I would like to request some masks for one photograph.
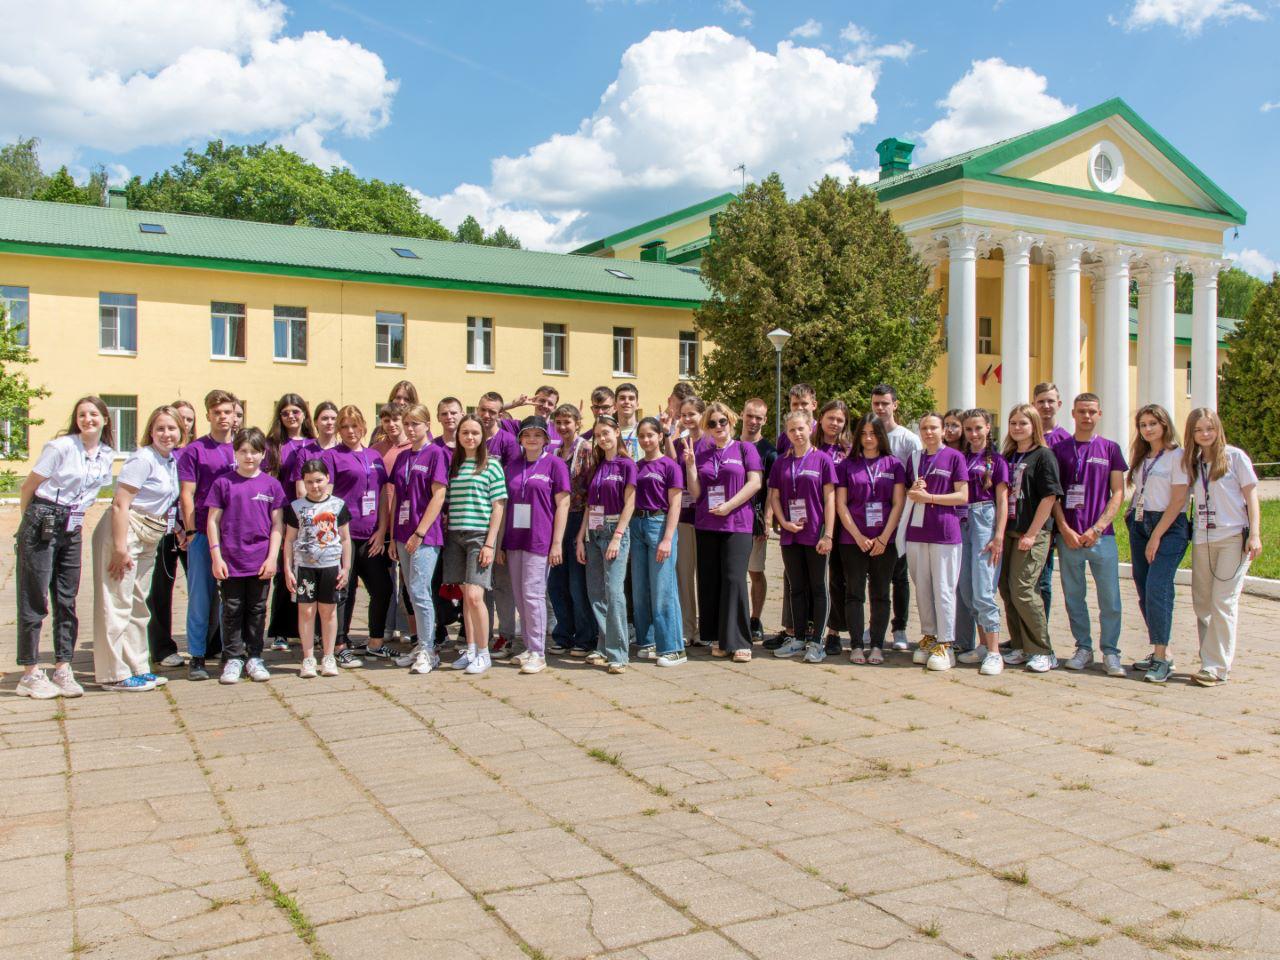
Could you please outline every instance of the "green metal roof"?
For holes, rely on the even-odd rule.
[[[736,193],[726,193],[640,224],[591,243],[572,251],[573,254],[584,255],[619,246],[641,235],[670,226],[679,222],[717,209],[726,205],[736,199]]]
[[[1175,343],[1190,346],[1192,342],[1192,318],[1190,314],[1176,313],[1175,318]],[[1218,347],[1226,347],[1225,337],[1234,330],[1239,322],[1233,318],[1217,317]],[[1137,341],[1138,321],[1138,309],[1131,306],[1129,310],[1129,338],[1133,341]]]
[[[0,198],[0,252],[153,264],[433,288],[472,290],[503,294],[691,308],[709,295],[697,268],[646,262],[621,261],[404,237],[269,224],[211,217]],[[165,234],[142,233],[143,223],[162,225]],[[409,248],[418,258],[401,258],[391,248]],[[612,275],[609,269],[624,271],[632,280]]]

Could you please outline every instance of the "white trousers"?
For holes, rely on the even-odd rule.
[[[1202,668],[1222,681],[1227,679],[1234,658],[1238,617],[1237,604],[1250,563],[1244,561],[1244,545],[1241,537],[1235,536],[1225,540],[1208,543],[1194,543],[1192,547],[1192,591],[1193,607],[1197,622]]]
[[[113,552],[112,509],[108,509],[99,520],[92,537],[92,561],[94,580],[94,612],[93,621],[95,677],[98,683],[116,683],[134,676],[151,672],[147,628],[150,617],[147,601],[158,544],[164,534],[164,525],[153,526],[131,510],[126,531],[126,551],[134,565],[118,580],[109,575],[108,566]]]
[[[906,553],[910,577],[912,581],[922,633],[927,636],[934,636],[939,643],[949,644],[954,641],[956,606],[956,589],[959,576],[963,551],[962,544],[906,542]]]

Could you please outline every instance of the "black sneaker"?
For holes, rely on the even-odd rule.
[[[839,656],[842,651],[841,643],[839,635],[835,633],[828,633],[825,642],[825,653],[829,656]]]
[[[793,638],[784,631],[779,632],[763,641],[763,648],[769,650],[776,650]]]
[[[378,660],[389,660],[394,659],[397,655],[385,641],[380,647],[367,647],[360,653],[364,656]]]
[[[764,639],[762,623],[759,618],[753,617],[750,620],[750,635],[753,642],[762,642]]]
[[[337,664],[341,667],[347,669],[359,668],[363,667],[363,661],[356,657],[349,647],[338,652],[336,659]]]
[[[188,669],[188,677],[189,681],[205,681],[211,678],[206,668],[204,658],[199,658],[193,657],[189,660]]]

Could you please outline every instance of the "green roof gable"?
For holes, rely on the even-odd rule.
[[[385,235],[278,225],[211,217],[0,198],[0,252],[212,269],[336,280],[691,309],[709,295],[696,268],[645,262],[619,263],[577,256]],[[164,233],[143,233],[140,224],[163,226]],[[398,256],[392,248],[411,250],[415,257]],[[608,273],[618,269],[632,279]]]
[[[1193,318],[1191,314],[1176,313],[1175,318],[1175,343],[1188,346],[1192,345],[1192,324]],[[1219,348],[1226,348],[1226,336],[1234,331],[1239,321],[1224,317],[1218,317],[1216,325],[1217,331],[1217,340]],[[1138,309],[1130,306],[1129,311],[1129,339],[1136,342],[1138,334]]]
[[[726,193],[716,197],[648,221],[593,242],[572,251],[573,254],[587,255],[624,244],[628,241],[653,231],[661,229],[718,209],[733,201],[737,195],[733,193]]]

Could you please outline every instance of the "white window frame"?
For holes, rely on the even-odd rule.
[[[102,291],[99,296],[99,353],[107,355],[137,356],[137,294],[125,294]],[[132,346],[123,346],[122,321],[125,317],[120,311],[131,311],[133,342]],[[132,297],[133,304],[108,304],[103,302],[103,297]],[[104,326],[104,322],[109,322],[112,345],[104,345],[104,334],[108,332],[108,328]]]
[[[700,360],[700,341],[696,331],[679,331],[679,378],[684,379],[692,379],[697,377]]]
[[[384,367],[404,368],[407,351],[407,320],[405,312],[380,311],[375,312],[375,366]],[[393,339],[392,334],[397,328],[399,332],[400,360],[394,360]]]
[[[636,376],[636,340],[634,327],[615,327],[613,329],[613,349],[612,353],[613,377],[618,378],[624,377],[631,378]]]
[[[7,324],[15,326],[13,311],[14,304],[22,303],[25,316],[21,321],[23,327],[18,334],[18,341],[21,346],[30,347],[30,288],[26,286],[0,284],[0,302],[3,306]],[[20,297],[9,292],[23,291]]]
[[[977,354],[994,355],[994,321],[992,317],[980,315],[977,319]],[[984,336],[982,331],[984,322],[987,326],[987,332]]]
[[[244,303],[213,301],[210,306],[211,327],[210,356],[212,360],[243,362],[247,360],[247,310]],[[239,326],[239,338],[243,353],[237,354],[230,352],[235,342],[234,329]],[[223,339],[224,352],[219,353],[216,348],[216,344],[219,328]]]
[[[467,344],[466,367],[467,371],[492,372],[494,368],[494,322],[492,317],[467,316]]]
[[[1188,400],[1192,397],[1192,372],[1193,358],[1189,357],[1186,363],[1185,395]]]
[[[568,375],[567,356],[567,324],[561,323],[543,323],[543,374],[548,375]],[[547,362],[548,349],[550,347],[553,361],[558,348],[560,367],[549,366]]]
[[[275,362],[302,364],[306,364],[309,345],[309,316],[307,308],[281,305],[276,304],[273,311],[273,354]],[[302,330],[302,356],[293,356],[294,336],[295,325],[300,325]],[[282,324],[284,325],[285,341],[285,355],[280,355],[278,335]],[[294,316],[289,313],[282,314],[281,311],[300,311],[302,316]]]
[[[134,395],[113,395],[105,394],[101,396],[108,409],[115,436],[115,452],[118,457],[134,452],[137,448],[139,427],[138,414],[138,397]],[[124,418],[126,414],[132,417],[132,428],[127,435],[124,426]],[[119,401],[132,401],[132,405]]]
[[[1118,147],[1110,141],[1102,140],[1092,147],[1088,156],[1088,177],[1091,184],[1096,190],[1106,193],[1115,193],[1123,183],[1125,175],[1125,167],[1123,155]],[[1111,175],[1106,181],[1099,178],[1095,170],[1096,160],[1103,155],[1111,164]]]

